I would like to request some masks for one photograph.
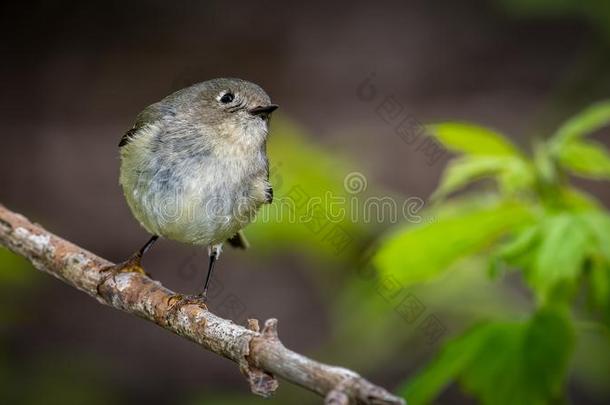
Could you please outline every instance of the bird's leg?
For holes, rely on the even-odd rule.
[[[104,277],[98,285],[97,288],[98,295],[100,295],[100,287],[110,278],[114,278],[118,273],[134,272],[147,275],[141,264],[142,256],[147,253],[158,239],[158,235],[153,235],[147,243],[143,247],[124,262],[103,268],[101,272],[107,273],[108,275]]]
[[[173,317],[183,306],[192,304],[197,305],[204,309],[207,309],[207,293],[210,284],[215,263],[218,259],[222,248],[222,244],[212,245],[208,250],[209,260],[208,271],[206,277],[203,292],[196,295],[184,295],[178,294],[169,298],[169,309],[166,318],[169,319]]]
[[[146,274],[141,264],[142,257],[151,249],[154,244],[158,239],[158,235],[153,235],[150,239],[139,251],[135,253],[129,258],[125,261],[121,263],[105,268],[101,271],[110,272],[114,275],[125,272],[135,272],[143,274]]]
[[[219,256],[221,249],[221,245],[213,245],[209,250],[209,263],[208,270],[205,282],[203,291],[200,295],[204,301],[207,301],[207,294],[208,290],[215,264]]]

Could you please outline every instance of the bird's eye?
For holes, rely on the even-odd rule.
[[[227,92],[221,96],[220,101],[221,103],[226,104],[230,103],[234,100],[235,96],[231,92]]]

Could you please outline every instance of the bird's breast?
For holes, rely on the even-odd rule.
[[[265,202],[265,191],[267,187],[267,163],[264,147],[236,148],[227,145],[219,149],[210,144],[202,144],[201,140],[154,133],[136,138],[122,150],[121,182],[127,200],[134,215],[150,233],[186,243],[206,245],[221,242],[232,236],[251,221],[258,207]]]
[[[208,158],[200,162],[173,162],[168,166],[156,169],[147,185],[143,184],[134,188],[135,194],[134,198],[136,207],[133,211],[140,213],[141,222],[150,232],[172,239],[187,243],[198,244],[209,244],[221,242],[232,236],[252,220],[257,210],[265,201],[265,190],[267,186],[266,167],[259,159],[243,160],[227,159],[212,160]]]

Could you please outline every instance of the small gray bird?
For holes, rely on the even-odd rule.
[[[270,115],[278,106],[272,103],[264,90],[256,84],[236,78],[219,78],[196,84],[176,92],[143,110],[138,116],[135,125],[122,138],[119,144],[121,160],[120,181],[125,197],[134,216],[152,236],[145,246],[125,262],[112,268],[112,272],[137,271],[142,272],[141,259],[159,237],[199,246],[208,246],[209,264],[203,292],[198,296],[205,301],[214,266],[225,241],[236,247],[247,248],[247,242],[240,230],[250,222],[261,205],[272,201],[273,194],[269,179],[269,168],[266,151]]]

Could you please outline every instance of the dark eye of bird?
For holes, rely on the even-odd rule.
[[[229,93],[225,93],[220,99],[220,102],[224,104],[227,104],[233,101],[234,100],[234,96],[232,93],[228,92]]]

